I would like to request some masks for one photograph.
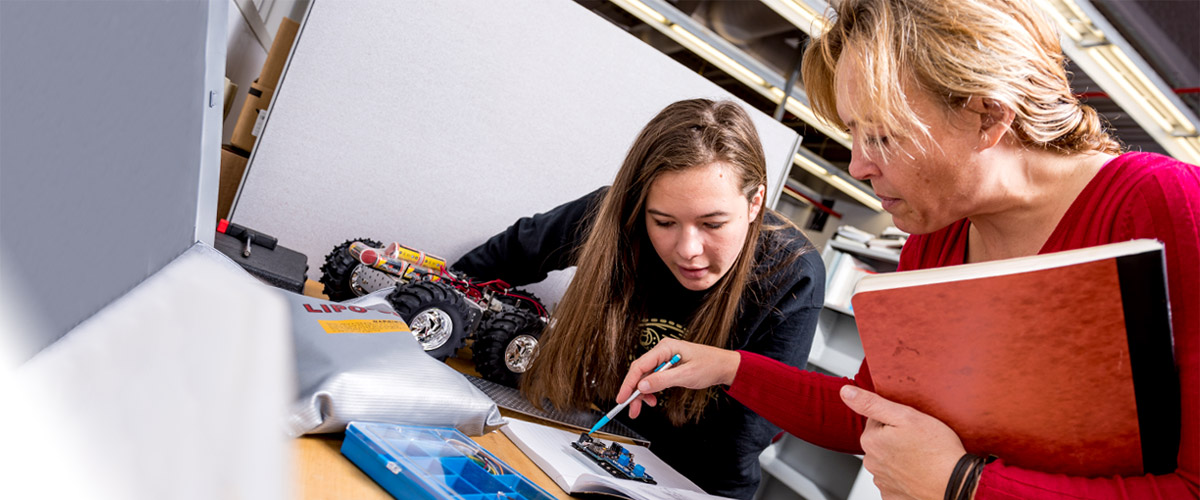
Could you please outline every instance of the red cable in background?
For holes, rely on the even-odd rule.
[[[1082,93],[1076,94],[1077,97],[1082,98],[1092,98],[1096,97],[1103,98],[1109,98],[1108,94],[1104,92],[1086,92]],[[1200,93],[1200,87],[1190,87],[1186,88],[1172,89],[1175,94],[1193,94]]]
[[[838,218],[842,218],[842,214],[827,207],[820,202],[813,199],[799,191],[785,184],[783,187],[787,192],[801,198],[820,210],[830,215]]]

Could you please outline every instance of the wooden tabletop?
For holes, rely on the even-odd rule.
[[[376,499],[385,500],[392,499],[390,495],[345,457],[340,452],[344,434],[307,435],[296,439],[295,455],[297,460],[298,498],[306,500],[341,500],[345,499],[368,500]],[[471,436],[472,440],[533,482],[540,486],[557,498],[564,499],[576,498],[565,493],[505,435],[499,431],[494,431],[481,436]],[[478,376],[473,363],[460,356],[448,359],[446,363],[461,372]],[[305,288],[305,295],[323,298],[320,284],[309,280]],[[501,409],[503,417],[529,420],[526,416]]]

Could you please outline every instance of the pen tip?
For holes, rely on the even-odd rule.
[[[609,419],[605,415],[589,430],[588,435],[590,435],[594,433],[607,423]]]

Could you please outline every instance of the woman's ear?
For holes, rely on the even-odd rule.
[[[765,197],[765,185],[759,184],[754,194],[750,199],[750,205],[749,220],[754,220],[758,215],[762,208]]]
[[[980,149],[987,149],[997,145],[1010,129],[1016,113],[1009,107],[994,99],[986,98],[971,98],[967,104],[967,109],[979,115],[980,119],[980,136],[981,140]]]

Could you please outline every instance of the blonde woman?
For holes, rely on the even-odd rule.
[[[452,267],[475,277],[503,279],[516,285],[539,281],[551,270],[577,265],[577,272],[554,313],[554,327],[542,336],[538,354],[522,381],[522,389],[533,402],[547,399],[557,407],[585,407],[597,403],[609,406],[631,361],[665,338],[682,338],[700,344],[754,352],[788,366],[804,366],[823,299],[824,269],[818,254],[795,226],[763,206],[766,189],[765,162],[760,140],[750,118],[736,103],[695,99],[670,104],[649,122],[635,140],[612,185],[545,213],[523,219],[458,260]],[[651,450],[711,494],[750,499],[761,477],[757,457],[780,429],[715,389],[668,391],[665,402],[635,422],[624,421],[651,441]]]
[[[799,437],[831,449],[860,454],[885,498],[1065,499],[1196,498],[1200,490],[1200,168],[1160,155],[1122,151],[1103,130],[1095,112],[1077,101],[1070,88],[1057,35],[1039,11],[1024,0],[842,0],[831,30],[808,46],[803,62],[803,79],[818,115],[847,129],[854,137],[850,174],[871,183],[898,227],[914,234],[901,252],[900,270],[912,270],[1046,253],[1139,238],[1156,238],[1165,244],[1177,368],[1180,378],[1180,411],[1179,442],[1178,455],[1154,457],[1155,461],[1176,464],[1143,476],[1083,478],[1007,466],[1002,458],[990,463],[966,453],[955,432],[938,419],[874,395],[867,359],[853,381],[810,373],[745,352],[737,352],[667,340],[632,365],[616,400],[640,387],[648,404],[661,388],[730,385],[726,393]],[[649,368],[677,353],[685,360],[674,369],[645,377]]]

